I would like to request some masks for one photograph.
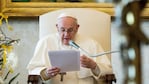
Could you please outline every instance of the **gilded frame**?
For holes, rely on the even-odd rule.
[[[38,16],[44,13],[55,10],[65,8],[92,8],[96,10],[102,11],[111,15],[111,16],[115,16],[114,4],[110,3],[84,3],[78,2],[71,4],[73,3],[65,2],[11,2],[11,0],[0,0],[1,12],[6,15],[11,16]],[[142,14],[142,17],[149,17],[149,3],[148,3]]]

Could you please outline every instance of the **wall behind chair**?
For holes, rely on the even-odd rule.
[[[4,29],[4,32],[9,36],[15,39],[19,38],[20,40],[21,38],[19,45],[17,46],[15,46],[15,52],[19,59],[18,67],[16,69],[14,74],[16,74],[18,71],[20,74],[16,80],[20,81],[19,82],[19,84],[26,84],[27,82],[27,80],[28,72],[26,68],[30,60],[33,55],[34,50],[38,40],[39,28],[38,17],[31,18],[29,17],[10,17],[9,19],[9,23],[14,29],[13,31],[9,31],[6,29]],[[124,75],[122,71],[122,61],[120,57],[120,53],[116,53],[112,54],[112,62],[114,73],[116,74],[117,80],[117,84],[122,84],[123,76]],[[149,69],[149,54],[148,49],[149,51],[149,44],[148,46],[144,45],[143,48],[143,80],[143,84],[147,84],[149,81],[149,74],[145,74]],[[111,43],[112,47],[112,50],[117,50],[119,49],[120,41],[119,29],[116,25],[114,21],[111,24],[111,35],[112,39]],[[144,20],[142,26],[145,28],[143,28],[149,39],[149,20]]]
[[[6,28],[3,29],[3,31],[6,35],[7,37],[11,37],[13,39],[20,39],[20,41],[18,45],[13,45],[15,46],[14,51],[15,53],[18,57],[18,66],[15,70],[14,73],[9,75],[8,78],[9,79],[10,79],[12,75],[13,76],[17,74],[17,73],[21,73],[20,74],[17,78],[12,84],[16,84],[16,81],[19,81],[19,84],[27,84],[27,75],[28,73],[26,67],[33,54],[34,50],[35,47],[38,40],[38,33],[39,29],[38,24],[38,18],[32,18],[20,17],[22,18],[9,17],[9,24],[13,27],[13,31],[8,31],[8,29]]]

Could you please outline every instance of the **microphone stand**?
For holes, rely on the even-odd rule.
[[[75,41],[70,40],[69,43],[69,45],[77,49],[78,49],[83,52],[87,55],[91,57],[95,57],[100,56],[107,54],[116,53],[117,52],[121,52],[119,51],[108,51],[100,53],[93,55],[92,55],[86,51],[74,42]]]

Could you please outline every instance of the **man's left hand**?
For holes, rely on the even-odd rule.
[[[80,58],[81,66],[86,68],[95,69],[97,65],[95,61],[92,59],[84,55],[80,56]]]

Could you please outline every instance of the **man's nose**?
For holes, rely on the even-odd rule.
[[[64,32],[65,35],[69,35],[69,32],[67,31]]]

